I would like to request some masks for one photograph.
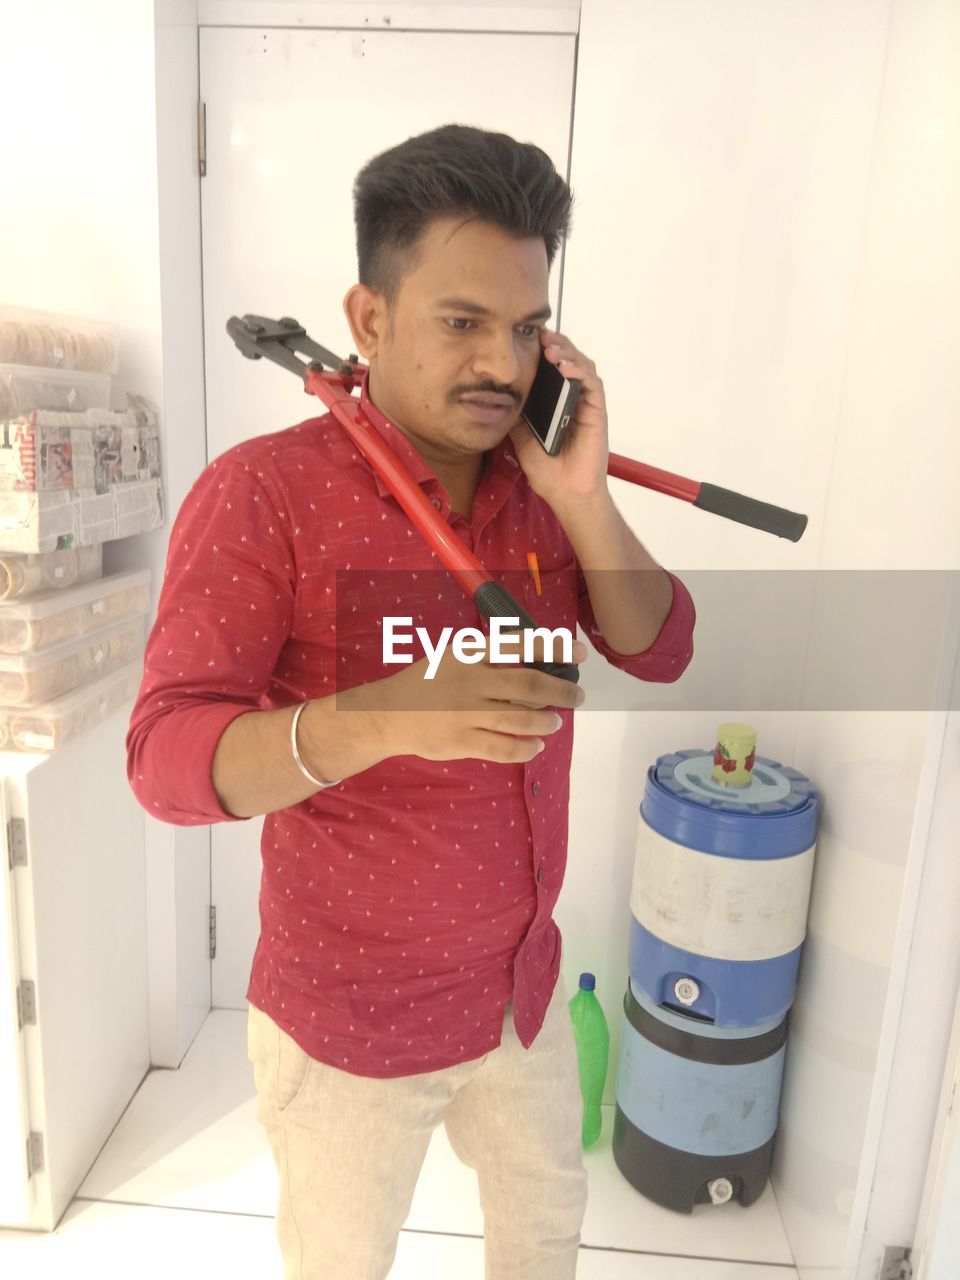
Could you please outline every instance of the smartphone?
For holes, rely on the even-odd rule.
[[[547,452],[553,456],[560,451],[565,431],[573,416],[581,387],[581,380],[565,378],[541,349],[539,366],[527,400],[522,409],[521,414],[525,422]]]

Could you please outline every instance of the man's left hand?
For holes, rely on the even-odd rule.
[[[607,494],[608,431],[604,389],[594,363],[577,350],[565,336],[555,331],[541,329],[540,338],[547,359],[557,366],[563,377],[581,380],[582,385],[572,421],[568,424],[559,454],[550,456],[522,420],[509,432],[515,451],[532,489],[556,512],[566,504],[595,500]]]

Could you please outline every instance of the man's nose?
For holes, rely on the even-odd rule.
[[[522,370],[516,347],[516,338],[514,334],[487,334],[475,353],[473,361],[473,370],[478,379],[484,378],[502,388],[515,388],[519,381]]]

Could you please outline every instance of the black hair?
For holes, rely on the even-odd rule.
[[[353,190],[359,281],[394,301],[405,271],[415,265],[417,245],[430,220],[454,215],[491,223],[518,237],[542,236],[550,267],[562,239],[569,235],[572,191],[544,151],[531,143],[521,143],[505,134],[452,123],[414,137],[372,158],[357,175]]]

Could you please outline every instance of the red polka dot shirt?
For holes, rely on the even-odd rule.
[[[507,1001],[524,1047],[536,1038],[558,977],[562,940],[552,916],[565,870],[573,712],[562,710],[564,724],[527,765],[395,756],[262,820],[260,927],[247,996],[315,1059],[356,1075],[391,1077],[431,1071],[480,1057],[498,1045]],[[223,810],[211,781],[211,763],[224,729],[241,714],[291,705],[402,671],[383,662],[382,618],[407,615],[435,641],[443,626],[485,628],[473,604],[428,548],[390,492],[330,413],[288,429],[246,440],[211,462],[197,479],[174,520],[156,619],[148,637],[142,681],[126,736],[128,777],[135,796],[151,816],[179,826],[241,821]],[[412,445],[375,409],[363,385],[361,398],[368,416],[454,531],[541,625],[580,627],[607,662],[644,681],[674,682],[691,661],[695,611],[689,592],[675,575],[672,610],[651,649],[631,657],[615,653],[602,639],[571,544],[550,508],[530,489],[508,438],[488,454],[469,518],[452,511],[445,489]],[[541,595],[527,569],[528,550],[539,556]]]

